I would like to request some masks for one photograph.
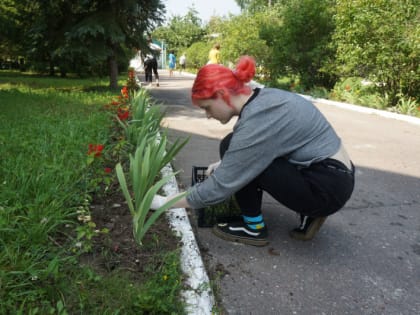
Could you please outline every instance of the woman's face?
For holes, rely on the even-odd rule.
[[[199,107],[205,110],[208,119],[213,118],[219,121],[223,124],[228,123],[235,113],[233,108],[226,103],[222,98],[223,97],[218,96],[217,98],[213,99],[207,99],[199,100],[196,102]]]

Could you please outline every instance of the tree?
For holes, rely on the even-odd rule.
[[[331,87],[335,81],[335,78],[323,70],[331,61],[334,58],[335,50],[331,43],[331,37],[334,30],[333,17],[334,0],[290,0],[283,4],[275,7],[275,11],[278,15],[278,23],[267,24],[261,33],[263,38],[267,41],[272,50],[272,56],[270,68],[273,69],[273,77],[284,75],[292,77],[297,76],[305,88],[309,88],[316,85]]]
[[[101,68],[106,62],[109,70],[111,88],[117,88],[118,60],[127,60],[131,49],[147,47],[147,41],[144,34],[149,33],[162,22],[165,8],[161,0],[125,0],[121,1],[107,0],[82,0],[70,1],[52,0],[48,1],[42,0],[15,0],[15,5],[19,7],[19,24],[16,31],[24,36],[18,39],[24,47],[25,53],[32,62],[49,65],[51,75],[57,65],[63,73],[67,70],[86,71],[91,71],[96,68]]]
[[[277,3],[285,2],[282,0],[236,0],[236,2],[241,9],[241,11],[249,13],[254,13],[262,11],[264,11],[268,8]]]
[[[255,58],[258,66],[263,66],[266,62],[268,55],[268,48],[264,39],[260,39],[259,31],[265,18],[263,15],[255,15],[242,14],[242,15],[233,17],[224,23],[220,39],[222,60],[226,65],[230,62],[235,63],[241,55],[249,55]]]
[[[209,44],[206,42],[200,41],[202,42],[197,42],[193,44],[186,50],[187,66],[189,68],[199,69],[201,67],[206,64],[208,60]]]
[[[355,76],[367,78],[375,82],[382,92],[389,96],[391,105],[397,103],[400,93],[408,96],[419,97],[420,91],[420,71],[419,66],[420,62],[419,49],[420,30],[419,9],[420,5],[419,0],[360,0],[348,1],[338,0],[337,5],[337,13],[335,18],[336,28],[333,38],[337,45],[337,56],[336,69],[341,76]]]
[[[204,34],[204,30],[201,24],[201,20],[198,16],[198,12],[193,7],[188,10],[185,16],[181,16],[177,15],[171,17],[167,25],[159,27],[153,32],[153,37],[160,40],[164,40],[168,47],[176,52],[183,50],[189,47],[194,43],[202,40]]]
[[[18,31],[19,20],[18,19],[19,16],[18,9],[14,0],[3,0],[0,4],[0,29],[2,30],[0,33],[0,49],[1,53],[0,58],[5,58],[10,57],[14,55],[19,55],[21,45],[15,45],[14,43],[16,39],[21,37]]]

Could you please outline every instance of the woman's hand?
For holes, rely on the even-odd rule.
[[[159,209],[159,208],[167,202],[167,198],[163,196],[156,194],[153,198],[150,208],[150,209],[155,210]]]
[[[209,176],[218,168],[221,162],[220,159],[219,161],[214,163],[210,164],[205,172],[206,175]]]

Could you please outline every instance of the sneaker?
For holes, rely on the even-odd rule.
[[[290,237],[291,237],[298,240],[311,240],[319,230],[322,225],[325,221],[327,217],[319,217],[315,218],[307,216],[301,215],[301,222],[300,226],[296,228],[289,232]]]
[[[257,230],[249,228],[243,221],[235,221],[237,222],[224,223],[220,223],[216,224],[213,228],[213,233],[217,236],[225,240],[229,241],[242,243],[250,245],[259,246],[264,246],[268,244],[267,237],[268,232],[266,227]]]

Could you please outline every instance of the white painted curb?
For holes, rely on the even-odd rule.
[[[186,308],[187,314],[194,315],[203,315],[212,314],[212,310],[214,303],[214,297],[210,285],[208,276],[202,260],[200,252],[185,208],[170,209],[166,213],[167,217],[172,228],[181,239],[182,246],[181,257],[181,267],[184,273],[187,277],[186,282],[188,289],[183,291],[183,296],[187,305]],[[164,185],[163,190],[167,196],[173,195],[179,193],[177,181],[173,175],[172,178]],[[167,176],[173,173],[172,167],[168,164],[162,170],[162,176]]]
[[[310,96],[306,95],[298,94],[303,97],[313,102],[325,104],[334,106],[345,109],[359,112],[367,114],[373,114],[384,117],[399,120],[418,125],[420,125],[420,118],[391,112],[388,111],[375,109],[367,107],[334,101],[318,98],[314,98]]]

